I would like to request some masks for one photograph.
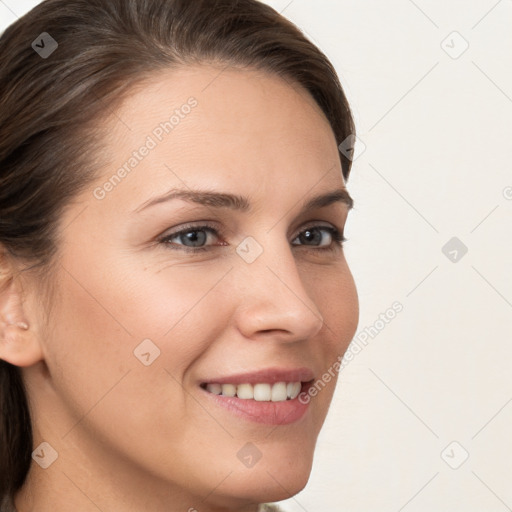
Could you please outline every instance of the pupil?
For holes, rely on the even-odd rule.
[[[320,240],[318,240],[319,236],[319,232],[318,231],[310,230],[309,229],[304,232],[303,236],[305,240],[310,242],[315,240],[315,238],[317,242],[320,242]],[[316,234],[316,238],[315,236]]]
[[[206,237],[205,233],[202,231],[190,231],[185,234],[186,239],[196,245],[203,245],[205,241]],[[198,233],[202,234],[200,235],[202,236],[197,236]]]

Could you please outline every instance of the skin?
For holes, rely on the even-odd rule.
[[[296,423],[275,426],[252,422],[211,404],[198,384],[211,377],[275,367],[310,367],[319,379],[345,351],[356,330],[359,312],[356,288],[342,249],[321,252],[318,247],[335,244],[327,231],[319,230],[320,243],[296,238],[308,227],[322,225],[343,231],[349,208],[341,202],[299,214],[301,203],[319,194],[345,187],[335,137],[323,113],[306,91],[277,77],[258,71],[200,65],[156,74],[142,87],[138,88],[105,123],[108,164],[95,182],[68,205],[59,223],[61,236],[50,318],[46,324],[44,308],[29,277],[18,278],[2,294],[3,331],[0,356],[21,367],[30,398],[35,447],[45,440],[58,452],[58,459],[46,470],[33,463],[27,482],[14,501],[19,511],[143,511],[254,512],[258,503],[285,499],[299,492],[309,479],[316,440],[326,416],[335,386],[335,377],[310,401],[308,413]],[[92,192],[106,182],[153,130],[192,95],[199,104],[101,201]],[[211,208],[176,199],[133,213],[140,205],[172,188],[205,188],[249,197],[251,212]],[[190,223],[200,227],[204,220],[213,223],[219,234],[208,234],[207,252],[186,253],[184,237],[172,239],[177,251],[157,239]],[[144,339],[151,339],[161,354],[147,367],[132,353]],[[249,235],[264,249],[250,265],[234,250]],[[263,454],[259,462],[249,469],[236,457],[239,450],[249,441]],[[6,324],[6,317],[29,324],[28,330]]]

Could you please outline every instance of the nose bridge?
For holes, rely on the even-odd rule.
[[[269,232],[262,231],[258,238],[251,236],[243,240],[236,249],[240,258],[239,265],[242,290],[240,301],[243,313],[242,323],[247,331],[270,330],[284,330],[298,337],[310,337],[317,333],[323,325],[323,318],[317,306],[308,294],[298,270],[293,252],[285,236],[276,229]]]

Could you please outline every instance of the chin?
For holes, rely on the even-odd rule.
[[[312,454],[303,454],[296,448],[293,453],[283,457],[277,452],[274,457],[267,452],[273,448],[269,447],[258,463],[248,470],[241,470],[231,474],[230,478],[226,480],[226,487],[223,491],[232,496],[236,496],[247,503],[262,503],[280,501],[290,498],[303,490],[307,483],[311,473],[313,458]]]

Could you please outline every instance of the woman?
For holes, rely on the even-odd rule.
[[[351,167],[350,152],[337,150],[354,136],[351,111],[330,61],[295,27],[270,7],[253,0],[46,0],[8,28],[0,39],[0,131],[0,491],[3,511],[226,511],[249,512],[280,509],[266,503],[286,499],[301,491],[309,479],[316,440],[332,400],[340,357],[355,334],[359,299],[342,250],[343,231],[352,200],[345,187]]]

